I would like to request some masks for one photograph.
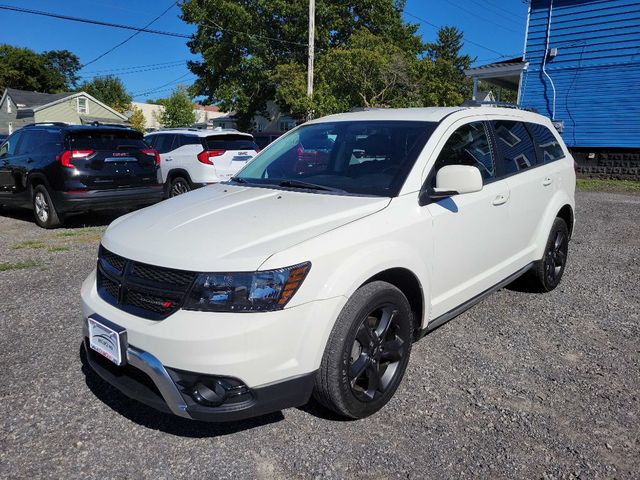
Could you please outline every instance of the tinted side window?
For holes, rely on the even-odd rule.
[[[199,137],[192,135],[178,135],[179,141],[174,145],[174,149],[182,146],[189,145],[202,145],[202,141],[201,141],[200,137]]]
[[[434,173],[444,166],[449,165],[466,165],[478,167],[485,181],[495,177],[495,161],[488,135],[484,123],[480,122],[474,122],[469,124],[464,125],[456,130],[449,138],[439,155],[434,166]]]
[[[154,146],[157,136],[158,135],[148,135],[144,137],[144,141],[152,148],[155,148],[155,144]]]
[[[526,169],[535,165],[537,161],[535,149],[530,136],[525,126],[522,122],[507,121],[492,121],[495,133],[499,151],[501,154],[501,175],[508,175]]]
[[[68,136],[69,144],[71,149],[86,150],[101,150],[138,149],[147,148],[140,133],[135,131],[98,129],[94,130],[90,129],[79,131],[72,131]]]
[[[51,129],[34,129],[23,134],[23,139],[18,150],[20,154],[35,154],[52,153],[57,154],[63,150],[62,136],[60,131]]]
[[[543,157],[543,162],[546,163],[564,158],[565,155],[560,144],[555,136],[548,128],[543,125],[537,124],[528,124],[529,128],[533,135],[536,143],[540,149]]]
[[[173,150],[173,146],[174,140],[176,136],[172,134],[161,134],[156,136],[155,149],[160,153],[166,153]]]
[[[0,155],[16,155],[16,148],[22,136],[22,132],[16,132],[8,138],[2,146],[0,153]]]

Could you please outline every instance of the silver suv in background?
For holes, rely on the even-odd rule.
[[[163,130],[148,134],[145,138],[146,142],[160,153],[160,170],[165,189],[165,197],[173,197],[202,186],[228,180],[259,152],[259,148],[255,143],[252,135],[231,129],[218,129],[212,130],[190,129],[177,129]]]

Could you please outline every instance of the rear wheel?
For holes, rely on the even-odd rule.
[[[331,333],[315,382],[314,397],[322,404],[340,415],[350,418],[362,418],[377,412],[390,400],[402,380],[410,355],[413,328],[412,313],[408,300],[398,288],[385,282],[377,281],[365,285],[356,291],[344,307]]]
[[[184,177],[178,176],[172,179],[169,185],[168,193],[167,197],[171,198],[188,192],[192,189],[189,183]]]
[[[38,185],[33,188],[32,195],[32,206],[34,213],[36,222],[40,227],[49,229],[60,226],[62,222],[60,217],[57,212],[55,207],[47,190],[43,185]]]
[[[537,286],[544,292],[548,292],[556,288],[560,281],[565,270],[568,256],[568,249],[569,235],[567,226],[564,220],[556,217],[549,235],[543,257],[534,267],[534,275]]]

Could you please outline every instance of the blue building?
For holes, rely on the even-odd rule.
[[[586,173],[604,173],[627,177],[637,177],[640,171],[640,0],[531,0],[522,57],[473,68],[465,73],[474,80],[474,86],[480,79],[501,87],[517,89],[519,105],[529,107],[553,119],[562,133],[563,138]]]

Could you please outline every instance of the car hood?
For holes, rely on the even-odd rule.
[[[194,271],[255,271],[269,256],[321,234],[383,209],[389,204],[390,198],[348,196],[219,184],[194,191],[129,214],[114,221],[105,232],[102,243],[106,248],[122,256],[149,264]]]

